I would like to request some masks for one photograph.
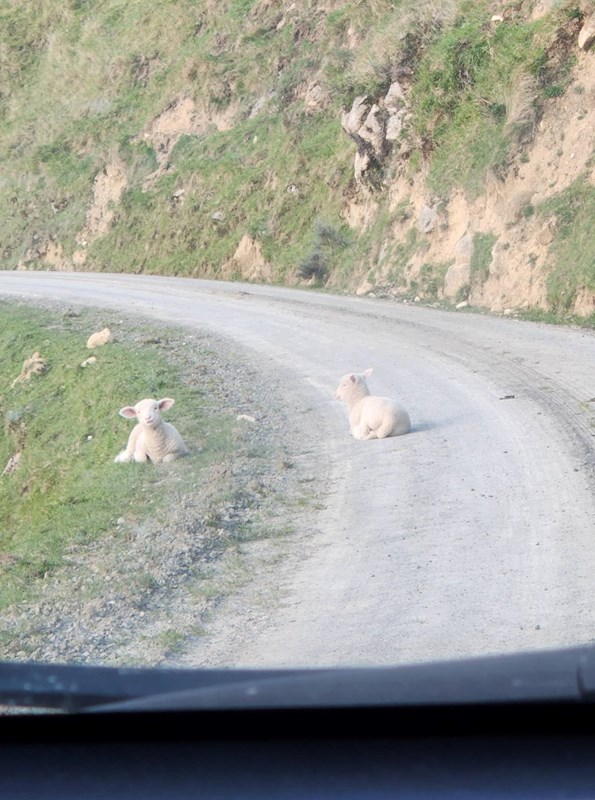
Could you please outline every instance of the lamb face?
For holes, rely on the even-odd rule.
[[[340,381],[335,394],[336,398],[343,401],[350,407],[356,402],[363,397],[369,395],[369,391],[366,379],[373,371],[369,369],[364,372],[359,374],[355,373],[350,373],[343,376]]]
[[[173,406],[174,400],[170,398],[166,398],[161,400],[147,399],[140,401],[134,406],[123,407],[120,411],[120,415],[129,419],[136,418],[139,423],[149,428],[154,428],[160,425],[162,420],[160,411],[167,410]]]

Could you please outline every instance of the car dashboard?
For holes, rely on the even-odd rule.
[[[5,702],[18,700],[18,712],[0,716],[0,794],[4,800],[58,798],[149,800],[187,798],[277,800],[387,798],[595,798],[595,729],[591,699],[591,652],[584,650],[537,658],[498,659],[414,668],[269,672],[130,670],[63,668],[59,682],[49,666],[0,665],[0,694]],[[65,697],[72,697],[74,685],[84,707],[63,709]],[[481,687],[492,687],[488,699],[481,699]],[[73,674],[84,676],[77,685]],[[220,698],[214,708],[213,691]],[[43,702],[43,712],[32,705]]]

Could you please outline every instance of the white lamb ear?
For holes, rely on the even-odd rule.
[[[363,372],[363,376],[367,378],[368,377],[373,373],[373,368],[368,368]]]
[[[174,399],[169,398],[165,398],[158,401],[158,405],[160,410],[164,411],[170,409],[174,404]]]
[[[133,406],[124,407],[120,409],[119,414],[124,417],[130,419],[136,417],[136,410]]]

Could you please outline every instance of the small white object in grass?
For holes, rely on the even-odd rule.
[[[87,341],[87,348],[92,349],[96,347],[101,346],[113,341],[113,337],[110,329],[107,327],[102,330],[92,334]]]

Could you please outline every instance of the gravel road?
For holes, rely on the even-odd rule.
[[[129,275],[23,272],[0,272],[0,294],[122,310],[155,320],[215,333],[244,348],[284,389],[278,415],[290,415],[289,444],[297,453],[306,441],[313,474],[324,490],[324,502],[308,512],[316,534],[297,538],[279,563],[228,600],[211,635],[178,657],[177,665],[277,666],[399,663],[587,643],[595,640],[595,337],[593,332],[368,299],[345,297],[272,287]],[[372,367],[371,392],[394,396],[409,410],[414,430],[407,436],[359,443],[349,436],[346,410],[333,396],[341,374]]]

